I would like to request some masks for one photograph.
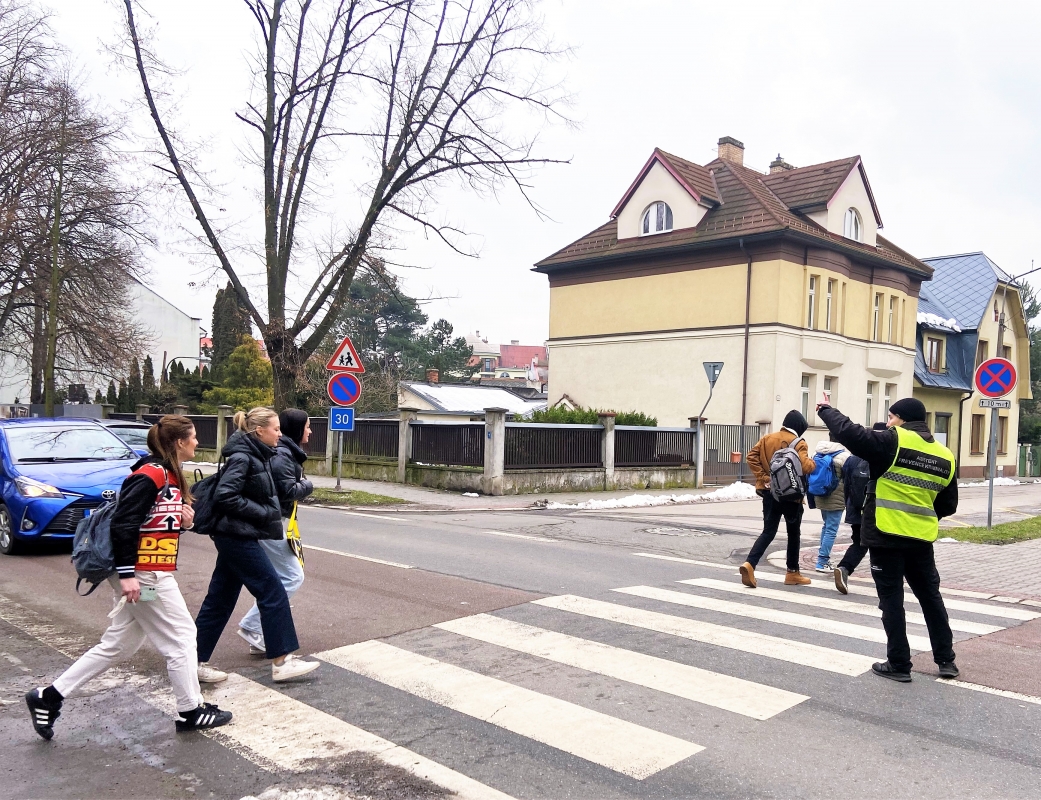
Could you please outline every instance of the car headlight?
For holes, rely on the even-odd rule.
[[[58,488],[25,476],[19,476],[14,479],[19,492],[25,497],[30,498],[63,498],[64,494]]]

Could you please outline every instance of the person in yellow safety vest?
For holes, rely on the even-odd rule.
[[[927,427],[925,404],[914,398],[903,398],[890,406],[886,431],[873,431],[857,424],[827,404],[818,405],[818,416],[827,425],[832,438],[869,463],[870,477],[863,512],[860,541],[867,547],[887,639],[887,661],[873,664],[874,674],[900,682],[910,682],[912,664],[905,623],[903,583],[905,579],[920,603],[927,626],[934,658],[941,678],[958,678],[952,634],[940,589],[940,577],[935,564],[933,545],[939,534],[939,519],[956,513],[958,500],[954,453],[936,441]]]

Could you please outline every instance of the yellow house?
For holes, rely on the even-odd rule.
[[[1011,408],[999,410],[996,449],[998,475],[1015,476],[1018,466],[1019,400],[1030,398],[1028,333],[1019,290],[1012,278],[982,252],[923,259],[935,270],[932,281],[921,288],[918,311],[914,396],[922,400],[929,411],[929,423],[937,438],[951,448],[958,458],[960,478],[982,478],[985,474],[990,431],[990,410],[979,406],[983,397],[973,386],[974,371],[982,362],[994,357],[1003,357],[1015,364],[1020,378],[1014,391],[1005,398],[1011,401]],[[998,331],[1004,313],[1005,328],[1000,351],[998,347]]]
[[[880,236],[881,218],[861,159],[857,156],[796,169],[778,157],[766,175],[743,165],[743,143],[726,136],[719,140],[718,158],[702,166],[656,149],[610,214],[610,221],[535,265],[550,283],[550,406],[565,395],[586,407],[642,411],[657,417],[661,426],[684,425],[699,412],[709,392],[702,361],[725,362],[706,416],[711,423],[762,423],[776,431],[788,409],[801,409],[811,424],[810,444],[827,434],[813,412],[823,395],[861,424],[884,420],[888,404],[913,392],[917,302],[922,282],[929,280],[933,269]]]

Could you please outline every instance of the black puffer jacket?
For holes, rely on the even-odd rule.
[[[281,514],[276,489],[270,466],[275,450],[261,442],[256,436],[237,431],[229,439],[222,452],[225,460],[214,495],[214,502],[221,515],[214,535],[246,539],[282,539]]]
[[[313,492],[312,482],[304,478],[302,466],[306,462],[307,455],[297,443],[287,436],[282,436],[277,446],[270,464],[283,517],[291,516],[293,503],[303,499]]]
[[[866,547],[914,548],[929,545],[920,540],[879,531],[875,523],[875,483],[889,468],[895,459],[898,447],[898,434],[893,428],[882,431],[873,431],[857,424],[837,410],[828,406],[820,406],[817,413],[827,426],[833,439],[848,448],[852,454],[868,462],[871,481],[868,486],[863,511],[861,542]],[[957,511],[958,499],[957,479],[953,479],[934,499],[934,509],[939,519],[952,515]],[[924,422],[904,422],[903,427],[918,434],[927,441],[933,441],[933,436]]]

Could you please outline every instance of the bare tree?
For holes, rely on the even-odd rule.
[[[36,102],[42,116],[50,124],[39,129],[41,155],[19,193],[15,232],[23,290],[18,291],[20,300],[11,304],[10,322],[0,347],[31,365],[31,402],[44,402],[50,415],[55,403],[58,378],[76,379],[91,373],[108,376],[120,373],[146,344],[147,334],[134,319],[129,298],[130,283],[137,272],[138,245],[148,240],[137,189],[126,184],[117,170],[122,157],[114,147],[118,125],[91,111],[65,76],[47,79]]]
[[[243,278],[250,265],[234,260],[222,234],[207,214],[206,187],[167,124],[151,79],[163,64],[149,49],[135,18],[141,0],[124,0],[128,34],[143,94],[159,138],[166,171],[182,189],[201,230],[200,237],[228,277],[261,332],[273,364],[276,407],[293,404],[303,363],[319,348],[343,306],[356,271],[386,245],[397,223],[417,224],[459,251],[462,232],[438,217],[433,198],[451,179],[480,192],[511,184],[527,196],[532,168],[553,161],[538,154],[535,137],[520,133],[516,120],[521,112],[558,117],[564,97],[559,87],[542,77],[546,67],[559,54],[545,38],[533,0],[242,0],[256,27],[258,42],[254,73],[258,102],[248,102],[237,116],[251,131],[263,180],[263,240],[252,249],[261,255],[266,284],[266,309],[252,302]],[[368,174],[362,213],[320,258],[316,241],[309,239],[307,220],[326,214],[316,173],[344,152],[346,142],[363,143],[358,160]],[[302,287],[299,298],[289,292],[298,282]]]

